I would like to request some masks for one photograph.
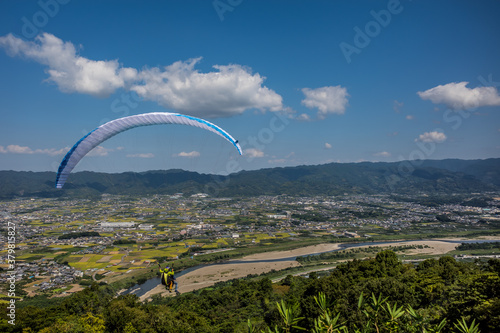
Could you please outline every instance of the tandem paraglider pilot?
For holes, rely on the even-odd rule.
[[[171,293],[172,291],[173,286],[175,286],[174,292],[178,295],[181,293],[178,290],[178,286],[174,273],[173,267],[166,266],[165,269],[161,269],[161,267],[159,263],[158,264],[159,270],[161,274],[161,281],[162,285],[165,285],[167,290]]]

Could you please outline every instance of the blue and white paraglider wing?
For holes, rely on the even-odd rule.
[[[84,156],[94,148],[108,139],[122,132],[135,127],[165,124],[180,124],[198,127],[210,131],[223,137],[235,146],[239,154],[243,154],[241,148],[237,141],[228,133],[214,124],[202,119],[176,113],[158,112],[135,115],[121,118],[105,123],[87,134],[74,145],[64,157],[59,167],[56,179],[56,188],[62,188],[64,185],[70,173],[73,169]]]

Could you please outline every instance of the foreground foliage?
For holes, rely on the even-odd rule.
[[[244,279],[219,284],[212,288],[171,298],[154,297],[152,302],[143,304],[133,295],[115,297],[114,291],[108,286],[94,285],[61,301],[44,307],[39,302],[34,306],[30,305],[31,300],[26,298],[16,310],[16,326],[8,325],[5,306],[1,310],[0,331],[7,332],[257,332],[402,332],[500,332],[500,260],[493,259],[486,263],[472,263],[458,262],[451,257],[443,257],[438,260],[430,259],[421,262],[416,266],[401,263],[392,251],[381,251],[374,259],[350,261],[340,265],[328,276],[319,278],[312,272],[308,278],[289,276],[277,285],[265,278],[255,281]]]

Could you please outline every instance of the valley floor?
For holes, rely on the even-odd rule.
[[[336,250],[340,248],[340,244],[333,244],[322,244],[286,251],[275,251],[251,255],[238,259],[230,260],[225,263],[207,266],[197,269],[178,278],[179,290],[181,293],[188,292],[212,286],[218,282],[244,277],[250,274],[259,274],[268,272],[272,270],[281,270],[286,268],[301,265],[293,258],[300,256],[314,254]],[[454,250],[459,244],[457,241],[465,240],[460,238],[454,238],[450,239],[409,241],[403,243],[399,242],[358,246],[360,247],[377,246],[381,247],[405,245],[427,245],[423,248],[409,250],[408,255],[421,255],[425,254],[434,255],[442,255]],[[141,297],[141,301],[147,300],[156,294],[161,294],[167,297],[169,294],[162,285],[161,284],[149,291]],[[500,240],[500,237],[483,237],[478,239]]]

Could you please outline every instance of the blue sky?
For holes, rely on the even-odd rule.
[[[41,1],[0,1],[0,170],[56,171],[67,150],[89,131],[107,121],[124,116],[152,112],[177,112],[204,118],[224,128],[242,144],[244,155],[239,157],[231,145],[216,135],[194,128],[167,125],[132,129],[106,141],[84,158],[75,169],[108,172],[138,171],[178,168],[202,172],[223,174],[241,170],[335,162],[380,161],[387,162],[419,158],[438,159],[450,158],[481,159],[500,156],[500,42],[500,3],[496,1],[265,1],[251,0],[181,1],[122,1],[39,0]]]

